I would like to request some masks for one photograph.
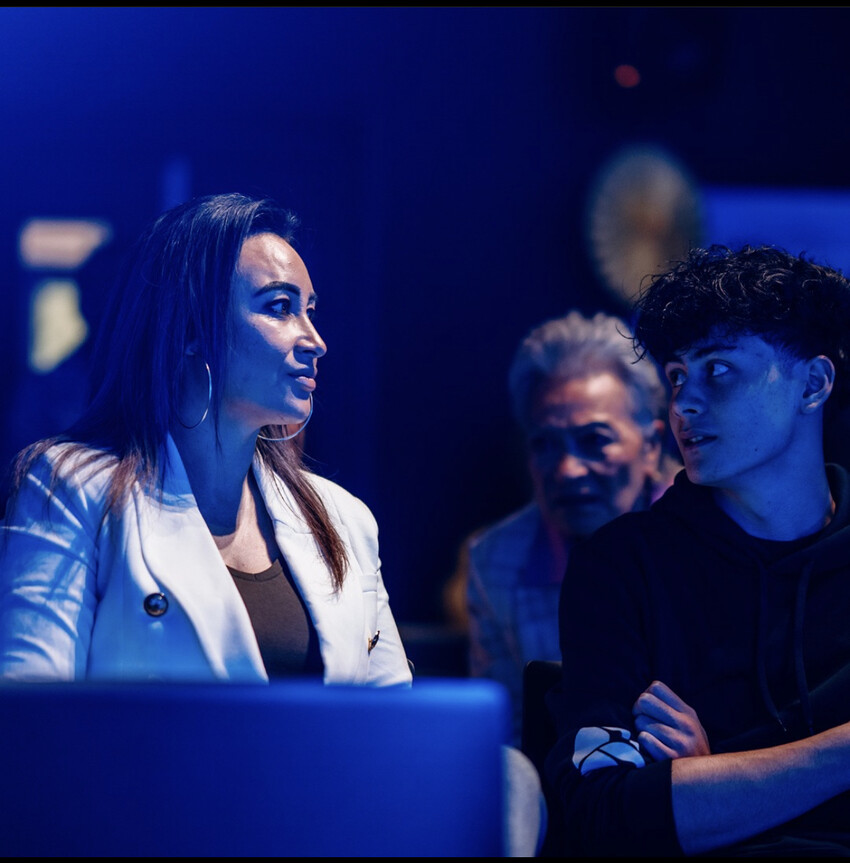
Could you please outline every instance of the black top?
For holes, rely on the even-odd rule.
[[[265,571],[258,573],[247,573],[228,567],[248,611],[267,673],[272,678],[299,675],[322,675],[324,670],[316,631],[308,610],[285,564],[279,558]]]
[[[670,761],[655,762],[637,743],[631,706],[654,678],[663,681],[697,712],[714,753],[759,749],[803,738],[850,719],[850,482],[847,472],[835,465],[826,466],[836,511],[829,525],[812,536],[786,543],[752,538],[715,504],[711,490],[691,484],[682,470],[673,485],[649,511],[620,516],[573,549],[559,601],[563,678],[546,696],[560,737],[547,758],[545,773],[563,803],[572,856],[681,856],[672,811]],[[752,856],[754,847],[773,847],[779,836],[782,844],[806,848],[814,835],[850,849],[850,793],[845,793],[785,824],[725,851],[721,856]]]

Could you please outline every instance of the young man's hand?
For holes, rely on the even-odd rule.
[[[638,697],[632,708],[640,744],[656,760],[674,759],[689,756],[711,754],[707,736],[695,711],[662,682],[654,681]]]

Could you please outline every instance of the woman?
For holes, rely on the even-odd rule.
[[[292,245],[295,217],[269,200],[230,194],[202,197],[166,212],[140,237],[112,295],[95,352],[92,402],[80,420],[64,435],[32,444],[18,458],[7,508],[0,560],[0,677],[24,680],[125,679],[261,681],[294,674],[320,674],[327,683],[410,685],[411,674],[380,572],[376,523],[368,508],[341,487],[304,469],[295,437],[311,418],[318,362],[327,349],[313,323],[316,299],[306,266]]]

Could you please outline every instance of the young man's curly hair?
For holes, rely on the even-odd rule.
[[[714,244],[707,249],[695,248],[669,271],[653,277],[637,299],[634,333],[635,348],[640,355],[647,353],[662,365],[709,335],[754,335],[797,359],[808,359],[821,354],[830,358],[837,369],[832,401],[834,409],[846,405],[850,391],[850,283],[839,270],[814,263],[803,254],[796,256],[776,246],[745,246],[738,250]]]

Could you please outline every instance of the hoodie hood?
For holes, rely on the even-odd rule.
[[[850,476],[844,467],[829,463],[826,467],[828,482],[836,508],[830,523],[820,532],[804,540],[785,543],[755,540],[716,504],[711,488],[696,485],[688,479],[685,470],[681,470],[676,476],[673,484],[654,506],[668,518],[683,522],[688,528],[711,541],[717,554],[739,563],[742,557],[764,560],[774,571],[792,574],[799,572],[800,560],[816,559],[815,569],[847,565],[850,546]],[[779,551],[766,556],[764,550],[771,546]]]

